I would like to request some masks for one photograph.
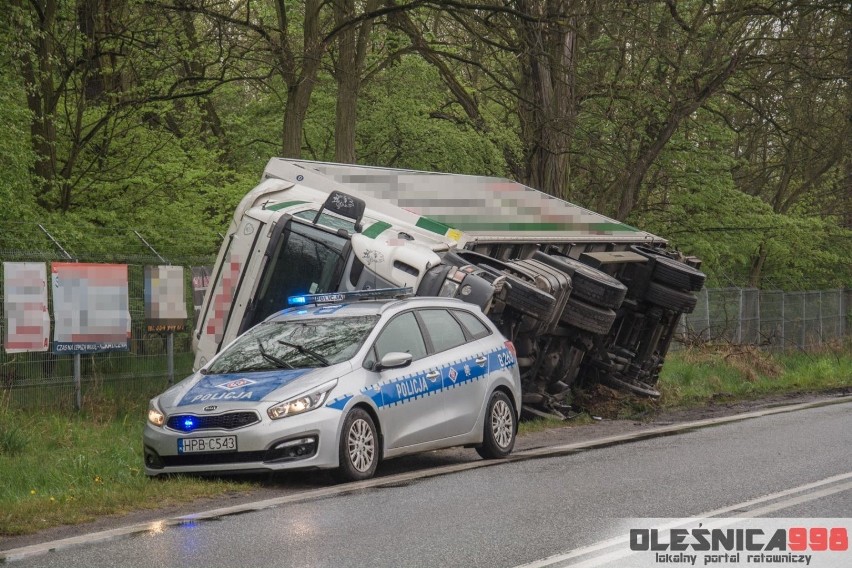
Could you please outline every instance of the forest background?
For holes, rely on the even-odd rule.
[[[792,290],[850,287],[852,269],[852,4],[837,0],[450,0],[3,0],[0,43],[0,251],[52,250],[38,223],[66,245],[93,252],[139,248],[137,230],[165,257],[214,256],[235,204],[258,181],[267,159],[275,156],[508,177],[668,238],[672,245],[703,258],[711,286],[751,286]]]

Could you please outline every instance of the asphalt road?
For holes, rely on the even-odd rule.
[[[606,564],[592,556],[572,557],[579,550],[595,550],[599,542],[624,535],[633,518],[692,517],[716,511],[715,516],[731,516],[753,512],[766,517],[850,517],[852,512],[852,402],[759,418],[559,457],[522,461],[292,504],[249,513],[162,527],[132,537],[64,550],[10,563],[14,566],[72,567],[153,566],[216,567],[355,566],[386,567],[425,566],[514,567],[531,563],[535,566],[627,566],[622,559]],[[852,556],[845,556],[842,565],[852,565]]]

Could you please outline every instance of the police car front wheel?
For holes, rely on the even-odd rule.
[[[379,460],[379,440],[376,427],[370,415],[364,410],[360,408],[355,408],[346,415],[339,442],[339,467],[336,475],[343,481],[354,481],[368,479],[374,476]]]
[[[488,404],[485,420],[482,445],[476,447],[476,451],[485,459],[498,459],[507,457],[511,452],[514,446],[517,429],[517,419],[508,396],[503,391],[497,391],[492,394]]]

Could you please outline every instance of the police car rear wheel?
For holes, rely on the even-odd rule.
[[[371,478],[375,473],[378,463],[378,436],[373,420],[367,412],[357,407],[349,413],[345,419],[340,442],[339,451],[340,465],[338,471],[338,475],[342,480],[349,481],[361,480]]]
[[[508,396],[501,391],[497,391],[492,396],[489,402],[484,427],[484,433],[483,444],[476,447],[477,453],[485,459],[498,459],[507,457],[511,452],[514,446],[517,429],[517,419]]]

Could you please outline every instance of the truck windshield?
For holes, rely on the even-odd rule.
[[[344,268],[345,260],[343,252],[347,239],[312,226],[294,222],[290,222],[276,245],[267,265],[255,299],[255,308],[249,326],[264,320],[270,315],[287,307],[287,298],[293,295],[336,291]]]

